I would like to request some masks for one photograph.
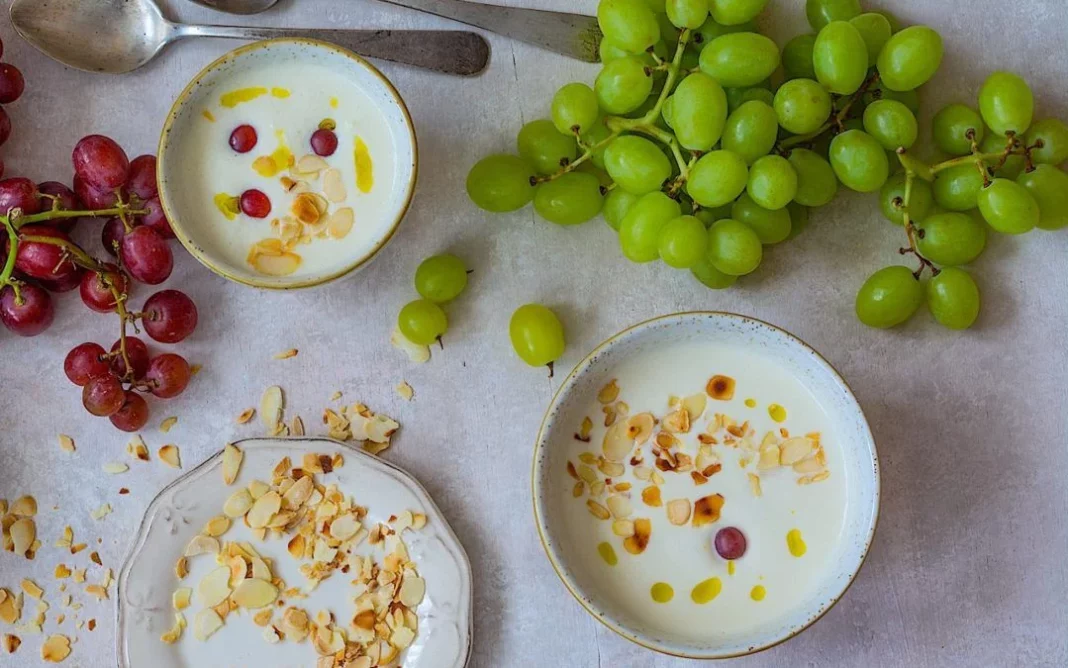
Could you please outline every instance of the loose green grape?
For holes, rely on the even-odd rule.
[[[967,214],[955,212],[933,214],[920,225],[921,233],[918,240],[918,247],[921,253],[930,260],[940,265],[954,266],[969,263],[981,255],[985,248],[987,239],[986,226],[982,222]]]
[[[866,108],[863,115],[863,128],[880,143],[887,151],[895,151],[899,148],[911,148],[918,137],[918,123],[911,111],[902,103],[891,100],[880,100],[873,103]]]
[[[600,0],[597,10],[598,22],[604,37],[617,46],[633,54],[641,53],[656,43],[660,36],[660,30],[654,12],[641,0]]]
[[[602,212],[606,222],[613,229],[618,231],[626,215],[641,197],[616,186],[607,194],[604,200]]]
[[[861,34],[853,25],[846,21],[834,21],[827,25],[818,33],[813,52],[814,66],[818,82],[834,94],[849,95],[857,91],[863,83],[867,75],[867,47]]]
[[[748,194],[757,204],[766,209],[773,210],[780,210],[796,197],[798,186],[798,176],[792,165],[787,159],[777,155],[767,155],[755,161],[750,169],[747,185]]]
[[[831,97],[825,88],[816,81],[801,78],[785,82],[775,94],[774,106],[780,125],[789,132],[799,135],[809,134],[819,129],[828,121],[832,107]]]
[[[1000,71],[992,73],[986,80],[979,91],[979,107],[983,120],[993,133],[1004,136],[1012,131],[1017,135],[1023,135],[1031,125],[1034,109],[1034,101],[1031,89],[1021,77],[1009,72]]]
[[[997,167],[994,172],[995,176],[1015,180],[1023,171],[1026,165],[1025,156],[1018,154],[1011,154],[999,168],[1000,158],[987,162],[991,168]],[[998,134],[989,133],[980,144],[980,152],[985,153],[1001,153],[1006,149],[1007,138]]]
[[[745,22],[741,24],[728,26],[719,23],[711,16],[695,31],[693,44],[696,48],[700,49],[715,39],[723,35],[744,32],[758,32],[755,24],[751,22]]]
[[[670,267],[684,269],[693,267],[705,257],[708,243],[708,233],[703,223],[694,216],[681,216],[667,222],[660,230],[658,241],[658,249],[660,258]]]
[[[943,108],[934,116],[932,130],[933,137],[938,147],[950,155],[957,156],[967,155],[971,153],[971,140],[968,136],[970,130],[974,135],[974,139],[977,144],[983,141],[985,134],[985,126],[978,112],[970,107],[962,104],[950,104]]]
[[[595,82],[594,88],[600,107],[610,114],[621,115],[635,110],[649,97],[653,84],[653,79],[642,59],[636,56],[629,56],[622,58],[618,58],[605,63]]]
[[[679,217],[681,213],[679,204],[661,192],[653,192],[645,195],[633,205],[624,218],[619,230],[620,245],[624,256],[634,262],[642,263],[656,260],[659,256],[659,239],[661,230],[669,221]]]
[[[756,270],[762,260],[763,252],[760,238],[752,228],[741,222],[731,219],[724,219],[714,223],[709,230],[708,258],[715,268],[728,275],[737,276],[746,275]]]
[[[826,205],[835,197],[838,187],[838,181],[829,162],[821,156],[813,151],[807,149],[795,148],[790,151],[789,160],[797,175],[797,192],[793,200],[807,207],[817,207]]]
[[[410,341],[418,345],[429,345],[445,334],[448,324],[446,314],[438,304],[428,299],[419,299],[409,303],[402,308],[398,316],[398,327],[403,335]]]
[[[893,33],[890,23],[886,16],[876,12],[869,12],[857,16],[849,20],[862,36],[867,47],[868,53],[867,67],[874,67],[882,49],[889,40]]]
[[[1037,226],[1046,230],[1057,230],[1068,226],[1068,174],[1049,164],[1040,164],[1033,171],[1022,173],[1016,181],[1027,190],[1035,199],[1039,206],[1041,216]]]
[[[801,34],[787,41],[782,50],[781,62],[787,79],[816,79],[816,75],[813,62],[813,54],[816,38],[816,34]]]
[[[605,169],[604,156],[608,144],[601,144],[611,136],[612,132],[607,126],[602,118],[595,122],[587,132],[582,135],[581,139],[584,145],[591,147],[597,147],[592,154],[590,160],[594,165],[601,169]]]
[[[771,39],[756,33],[732,33],[717,38],[704,47],[700,56],[700,69],[725,87],[752,87],[769,77],[779,65],[780,57],[778,47]]]
[[[768,0],[711,0],[709,4],[712,18],[719,23],[726,26],[739,25],[749,22],[756,18],[768,4]]]
[[[729,288],[737,282],[738,277],[724,273],[717,269],[707,257],[706,257],[691,268],[691,272],[696,279],[708,288],[718,290]]]
[[[534,200],[534,209],[541,217],[550,222],[561,225],[573,225],[586,222],[600,213],[603,203],[603,196],[600,189],[601,185],[597,177],[591,174],[577,171],[573,171],[561,175],[551,181],[543,183],[536,188]]]
[[[1027,188],[1014,181],[998,177],[981,189],[978,195],[978,206],[985,220],[997,231],[1007,234],[1021,234],[1029,231],[1039,224],[1041,217],[1038,203]]]
[[[849,130],[833,138],[830,147],[830,162],[838,179],[849,188],[861,192],[870,192],[880,189],[889,176],[889,163],[885,149],[872,137],[861,130]]]
[[[678,29],[695,29],[700,27],[709,16],[709,0],[666,0],[666,14],[671,23]]]
[[[768,154],[775,146],[778,130],[778,121],[774,109],[766,103],[759,101],[747,101],[740,106],[727,118],[722,138],[722,147],[737,154],[750,164],[759,158]]]
[[[559,89],[554,96],[551,105],[551,113],[553,124],[559,132],[568,135],[581,134],[587,132],[597,120],[599,116],[598,100],[594,91],[585,84],[576,82],[567,84]]]
[[[604,164],[607,171],[618,186],[635,194],[641,195],[658,189],[671,176],[671,165],[667,157],[655,143],[642,137],[630,135],[618,137],[610,143],[604,153]]]
[[[953,267],[947,267],[929,281],[927,287],[927,300],[928,306],[935,320],[945,327],[956,330],[968,329],[978,318],[981,303],[979,290],[973,278],[966,271]]]
[[[904,225],[904,210],[894,203],[898,200],[903,206],[905,195],[906,176],[902,173],[891,175],[880,191],[880,208],[885,218],[897,225]],[[925,220],[930,214],[934,204],[931,184],[917,177],[913,182],[910,198],[909,207],[910,220],[915,223]]]
[[[716,80],[704,73],[698,72],[686,76],[678,85],[672,97],[673,102],[671,111],[672,127],[679,142],[683,147],[690,150],[707,151],[720,140],[727,116],[727,101],[725,92]]]
[[[787,238],[788,240],[796,237],[807,227],[809,220],[809,208],[800,204],[795,201],[790,203],[787,207],[791,220],[791,231]]]
[[[1031,126],[1026,136],[1026,144],[1031,147],[1041,140],[1043,147],[1032,149],[1031,154],[1032,160],[1038,164],[1059,165],[1068,159],[1068,125],[1056,118],[1048,118],[1036,122]]]
[[[943,55],[943,42],[941,36],[934,30],[925,26],[912,26],[894,34],[886,44],[878,57],[877,66],[882,81],[887,88],[896,91],[906,91],[915,89],[928,81],[939,68]]]
[[[848,21],[862,12],[859,0],[806,0],[805,10],[808,21],[814,30],[819,31],[833,21]]]
[[[722,206],[713,208],[704,208],[698,207],[698,210],[692,214],[703,222],[706,227],[710,227],[714,222],[731,217],[732,202]]]
[[[529,122],[521,128],[517,138],[517,145],[520,156],[533,166],[540,175],[556,173],[562,166],[575,159],[578,150],[575,137],[561,134],[551,121],[542,119]]]
[[[467,269],[463,261],[454,255],[448,254],[441,254],[426,258],[418,267],[414,279],[416,290],[423,298],[436,303],[446,303],[460,295],[466,287],[468,278]]]
[[[778,243],[788,238],[792,229],[791,216],[786,208],[770,210],[760,205],[752,199],[749,193],[743,193],[733,205],[731,218],[736,221],[744,223],[755,231],[762,244],[769,245]]]
[[[521,208],[531,201],[534,194],[534,189],[530,181],[534,173],[534,168],[517,156],[502,154],[485,157],[474,165],[468,175],[466,182],[466,189],[470,198],[478,207],[491,212],[507,212]]]
[[[973,165],[961,165],[950,168],[938,173],[932,187],[935,202],[942,208],[952,211],[968,211],[978,206],[978,195],[983,185],[983,180],[982,176]]]
[[[865,281],[858,293],[855,307],[858,318],[865,325],[876,328],[885,329],[899,325],[909,319],[923,303],[924,295],[923,286],[908,268],[901,266],[890,266],[877,271]]]
[[[686,186],[686,190],[690,197],[701,206],[715,208],[730,203],[740,195],[745,188],[748,180],[748,168],[743,157],[727,149],[708,152],[700,158],[690,170]]]
[[[527,304],[518,308],[512,315],[509,326],[510,339],[514,349],[520,358],[529,365],[535,367],[550,365],[562,355],[565,349],[565,343],[563,326],[555,314],[548,308],[539,304]]]

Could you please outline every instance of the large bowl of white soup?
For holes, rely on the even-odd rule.
[[[620,635],[653,650],[689,658],[725,658],[753,653],[787,640],[811,625],[837,602],[855,578],[871,546],[879,510],[879,466],[874,441],[862,410],[845,382],[823,357],[790,333],[755,319],[726,313],[700,312],[665,316],[633,326],[598,346],[565,380],[548,410],[534,447],[533,486],[535,519],[546,553],[565,586],[587,611]]]
[[[411,202],[417,174],[417,143],[410,116],[400,95],[382,74],[359,56],[332,44],[307,39],[284,39],[253,43],[230,52],[206,67],[176,99],[163,129],[158,154],[158,178],[161,203],[179,240],[204,265],[231,280],[260,288],[289,289],[320,285],[356,271],[376,256],[394,234]]]

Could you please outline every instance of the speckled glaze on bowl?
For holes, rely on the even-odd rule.
[[[857,576],[870,548],[878,518],[880,492],[879,465],[874,441],[862,410],[845,381],[824,358],[798,338],[770,324],[746,316],[717,312],[694,312],[669,315],[642,322],[606,340],[576,366],[562,384],[547,411],[535,444],[532,480],[535,521],[548,558],[567,589],[588,612],[622,637],[655,651],[686,658],[715,659],[743,656],[766,649],[794,637],[819,619],[839,600]],[[774,628],[765,628],[724,640],[692,643],[665,636],[643,625],[598,590],[594,580],[584,571],[582,561],[570,553],[571,544],[563,538],[562,514],[586,510],[565,504],[573,481],[565,475],[567,447],[590,399],[612,376],[612,371],[619,362],[648,349],[695,340],[712,340],[746,347],[787,366],[844,427],[843,451],[848,469],[847,510],[840,556],[809,601],[800,609],[789,611]]]

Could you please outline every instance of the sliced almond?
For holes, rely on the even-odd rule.
[[[774,469],[780,467],[780,447],[773,443],[772,444],[762,447],[757,464],[757,470],[764,471]]]
[[[203,535],[196,535],[187,545],[184,554],[185,557],[191,557],[203,554],[218,554],[221,548],[218,540],[212,537]]]
[[[289,276],[299,269],[302,259],[300,255],[290,252],[284,252],[274,255],[250,252],[247,262],[261,273],[270,276]]]
[[[298,356],[299,350],[295,348],[291,348],[280,352],[273,355],[273,359],[278,360],[283,360],[292,358]]]
[[[284,406],[284,398],[282,390],[279,386],[270,386],[264,392],[261,399],[259,411],[261,420],[266,427],[273,430],[277,428],[282,418],[282,413]]]
[[[690,429],[690,419],[689,414],[685,408],[680,408],[665,417],[662,423],[663,428],[669,432],[676,433],[687,433]]]
[[[164,433],[168,433],[173,426],[178,422],[178,417],[173,416],[165,418],[161,423],[159,430]]]
[[[704,413],[707,403],[707,395],[703,392],[685,397],[681,402],[682,406],[688,414],[691,423],[697,421]]]
[[[430,350],[429,346],[416,344],[407,339],[397,328],[394,328],[390,336],[390,341],[392,346],[404,352],[408,357],[410,361],[417,363],[424,363],[430,360]]]
[[[341,203],[347,198],[347,194],[343,179],[340,171],[332,168],[326,170],[322,175],[322,183],[323,193],[329,201],[336,203]]]
[[[28,517],[22,517],[10,525],[9,530],[9,535],[11,539],[11,547],[13,552],[20,556],[26,556],[36,539],[36,526],[34,520]]]
[[[8,512],[12,515],[26,518],[36,516],[38,511],[38,504],[33,496],[27,495],[17,499],[12,503]]]
[[[278,597],[278,590],[274,585],[267,581],[254,578],[250,578],[241,582],[233,592],[233,599],[240,607],[248,609],[259,609],[273,604]]]
[[[644,444],[652,435],[655,424],[655,419],[652,414],[647,412],[635,415],[631,417],[626,421],[627,429],[627,436],[633,440],[638,445]]]
[[[587,499],[587,507],[590,513],[601,520],[608,520],[611,516],[610,511],[602,505],[592,499]]]
[[[242,517],[252,508],[253,502],[252,497],[247,488],[242,488],[231,495],[224,504],[223,511],[226,516],[232,518]]]
[[[48,637],[41,649],[41,657],[45,662],[54,663],[59,663],[65,660],[71,654],[71,644],[70,639],[63,635],[55,634]]]
[[[756,497],[762,497],[762,492],[761,481],[759,476],[748,472],[747,477],[752,494]]]
[[[181,557],[176,562],[174,569],[175,576],[180,580],[184,579],[188,574],[188,562],[186,557]]]
[[[225,516],[217,516],[208,521],[203,530],[205,535],[216,538],[226,533],[229,529],[231,525],[231,519]]]
[[[193,590],[188,587],[183,587],[176,589],[172,595],[172,606],[177,612],[188,608],[191,603]]]
[[[795,437],[786,440],[781,447],[780,463],[785,466],[790,466],[814,454],[815,454],[816,446],[815,442],[807,438],[801,437]]]
[[[171,628],[160,636],[161,641],[167,644],[175,644],[180,638],[185,625],[184,617],[180,613],[176,613],[174,622]]]
[[[421,577],[407,576],[404,579],[398,594],[399,601],[407,607],[414,610],[422,601],[424,597],[426,589],[425,581]]]
[[[603,404],[609,404],[615,401],[618,397],[620,390],[616,379],[613,379],[600,390],[597,397],[599,402]]]
[[[298,159],[294,166],[296,171],[304,175],[313,174],[317,174],[329,168],[328,163],[320,156],[313,154],[306,154]]]
[[[172,468],[180,469],[181,467],[179,448],[173,444],[169,444],[161,447],[157,453],[160,460]]]
[[[211,571],[201,579],[197,586],[197,593],[199,601],[207,608],[211,608],[225,601],[231,594],[232,590],[230,586],[230,569],[224,565]]]
[[[602,451],[606,459],[613,462],[624,462],[634,446],[634,438],[629,435],[629,428],[627,422],[618,422],[610,427],[606,432],[603,440]]]
[[[662,503],[660,488],[654,485],[645,488],[642,492],[642,500],[646,505],[654,507],[660,507]]]
[[[205,641],[209,638],[223,626],[223,620],[215,610],[208,608],[200,611],[194,618],[193,626],[195,638],[200,641]]]
[[[314,491],[314,485],[311,477],[305,476],[296,481],[285,493],[282,498],[282,508],[290,510],[298,509],[306,503]]]
[[[615,535],[625,538],[634,535],[634,522],[630,520],[617,520],[612,523],[612,530]]]
[[[718,375],[714,375],[708,382],[706,386],[706,393],[713,399],[723,401],[729,401],[734,397],[736,383],[734,379],[726,376]]]
[[[606,460],[602,460],[598,465],[598,470],[606,476],[612,478],[619,477],[623,475],[625,471],[625,467],[623,463],[610,461]]]
[[[233,444],[227,444],[224,448],[222,455],[221,470],[224,484],[229,485],[233,484],[238,477],[243,459],[243,453],[238,447]]]
[[[651,537],[652,526],[650,520],[645,518],[642,518],[634,520],[634,534],[624,540],[624,547],[628,553],[636,555],[641,554],[647,546]]]
[[[18,650],[21,644],[21,639],[17,636],[10,634],[3,635],[2,646],[4,651],[8,654],[13,654]]]
[[[643,465],[638,465],[631,470],[637,479],[643,481],[648,481],[653,473],[653,469]]]
[[[272,490],[257,499],[246,515],[246,520],[249,526],[254,529],[258,529],[266,527],[270,520],[281,508],[281,497],[277,492]]]
[[[71,453],[75,452],[76,448],[74,440],[69,436],[61,433],[58,438],[59,446],[64,452]]]
[[[691,513],[691,505],[689,499],[673,499],[667,503],[666,508],[668,518],[671,524],[678,526],[683,526],[689,521]]]
[[[628,497],[621,494],[615,494],[610,496],[606,500],[607,506],[612,516],[618,519],[625,519],[632,513],[632,509],[630,501]]]
[[[130,469],[127,464],[119,462],[111,462],[104,465],[103,468],[104,472],[110,474],[121,474],[126,472]]]
[[[698,527],[713,523],[719,520],[721,510],[725,500],[723,496],[719,494],[713,494],[696,500],[694,503],[692,517],[692,523],[694,527]]]

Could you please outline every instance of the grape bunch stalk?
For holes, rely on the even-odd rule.
[[[764,247],[796,237],[807,223],[810,209],[830,204],[841,186],[860,192],[878,192],[883,215],[903,227],[907,244],[898,252],[918,259],[919,269],[892,266],[875,273],[859,291],[855,308],[862,323],[888,328],[906,321],[926,301],[936,320],[949,328],[969,328],[979,314],[979,289],[960,265],[973,261],[985,246],[987,228],[1007,234],[1068,225],[1068,175],[1056,167],[1068,157],[1068,126],[1053,118],[1032,124],[1033,98],[1025,82],[1012,73],[994,72],[979,91],[979,110],[953,104],[935,117],[934,137],[949,159],[931,165],[913,154],[918,135],[919,89],[937,73],[944,53],[941,36],[928,26],[904,27],[887,11],[864,12],[858,0],[806,0],[806,15],[813,31],[790,39],[781,49],[754,24],[769,0],[601,0],[596,11],[604,38],[599,49],[603,65],[593,87],[577,82],[562,86],[551,100],[550,117],[525,124],[517,136],[518,155],[494,154],[475,163],[465,185],[474,204],[490,212],[514,211],[531,203],[540,217],[560,225],[582,224],[600,214],[618,234],[622,255],[639,264],[659,259],[673,268],[687,269],[708,288],[726,289],[761,265]]]

